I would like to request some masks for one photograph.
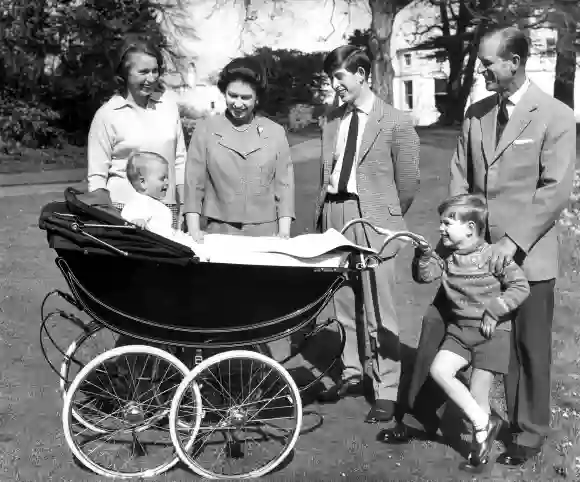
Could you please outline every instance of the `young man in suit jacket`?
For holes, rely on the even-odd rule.
[[[451,162],[450,195],[465,193],[481,193],[486,197],[489,211],[487,238],[493,245],[493,261],[499,270],[512,259],[522,266],[530,284],[531,294],[521,307],[514,321],[509,372],[505,379],[508,414],[514,440],[497,460],[506,465],[519,465],[538,453],[549,430],[551,389],[550,385],[551,349],[555,279],[558,274],[558,243],[556,223],[571,194],[576,156],[576,123],[572,109],[545,93],[526,77],[525,66],[529,53],[529,40],[523,32],[513,26],[488,33],[482,40],[479,53],[481,63],[480,72],[484,77],[487,89],[496,93],[472,105],[467,111],[456,151]],[[417,366],[414,375],[415,394],[425,380],[425,368],[430,362],[427,356],[422,356],[423,366]],[[438,341],[436,336],[422,336],[418,352],[429,353]],[[442,323],[431,306],[428,330],[432,333],[441,332],[436,325]]]
[[[362,50],[353,46],[343,46],[332,51],[325,60],[324,69],[343,104],[329,113],[323,126],[322,153],[322,184],[316,212],[317,225],[322,232],[332,228],[340,231],[346,223],[357,218],[365,218],[375,225],[392,230],[405,230],[404,215],[413,201],[419,182],[419,140],[410,117],[387,104],[373,94],[369,85],[370,60]],[[374,395],[372,408],[364,421],[371,423],[390,420],[395,412],[401,369],[398,322],[392,295],[395,270],[395,256],[401,245],[396,241],[387,246],[383,254],[391,257],[377,268],[360,276],[350,277],[347,284],[338,291],[328,307],[331,315],[338,319],[346,329],[346,344],[342,359],[343,369],[341,381],[321,394],[320,401],[333,401],[357,390],[365,378],[372,382]],[[380,250],[384,239],[370,229],[358,225],[344,234],[356,243]],[[365,362],[366,369],[362,368],[357,340],[367,340],[372,359]],[[361,333],[361,327],[366,327],[367,333]]]

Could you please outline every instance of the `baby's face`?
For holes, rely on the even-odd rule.
[[[165,197],[168,187],[168,167],[165,163],[152,161],[147,167],[143,185],[145,194],[159,200]]]

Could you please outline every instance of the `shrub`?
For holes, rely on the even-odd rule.
[[[59,148],[65,143],[66,133],[56,125],[60,118],[58,113],[49,107],[41,103],[35,105],[21,100],[5,97],[0,99],[0,138],[4,152],[10,152],[21,147],[38,148],[54,147]]]

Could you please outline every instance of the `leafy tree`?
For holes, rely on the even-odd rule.
[[[556,10],[552,13],[551,20],[551,24],[556,27],[558,38],[556,48],[557,57],[556,59],[554,89],[554,97],[560,100],[569,106],[574,110],[575,79],[577,66],[577,55],[580,44],[580,7],[576,0],[557,0],[556,5]]]
[[[131,33],[148,36],[157,41],[171,57],[180,55],[162,32],[161,24],[177,29],[187,29],[179,13],[181,9],[179,4],[154,3],[157,0],[87,0],[80,2],[65,0],[0,0],[0,52],[5,62],[0,72],[2,83],[0,87],[2,136],[11,136],[5,128],[9,123],[31,122],[39,128],[59,126],[78,133],[83,142],[94,112],[115,89],[113,66],[115,62],[113,55],[122,36]],[[11,105],[18,98],[19,121],[10,115]],[[34,120],[26,119],[26,109],[21,102],[27,103],[34,112]],[[46,115],[41,123],[39,110],[46,110]]]
[[[516,24],[526,29],[530,29],[545,25],[548,13],[537,1],[520,2],[516,0],[422,0],[423,5],[436,13],[435,21],[421,27],[417,21],[414,36],[417,40],[414,50],[426,52],[426,56],[448,61],[449,69],[445,99],[440,107],[441,113],[440,123],[451,124],[462,121],[467,100],[474,82],[474,73],[480,41],[485,32],[492,28]]]
[[[265,68],[267,73],[269,88],[266,105],[262,106],[269,115],[285,114],[289,106],[300,103],[313,103],[320,88],[322,77],[321,73],[324,53],[305,53],[293,50],[279,49],[274,50],[268,47],[263,47],[256,50],[253,55]]]

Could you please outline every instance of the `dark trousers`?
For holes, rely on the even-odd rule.
[[[444,293],[440,288],[433,302],[427,310],[423,318],[420,337],[417,349],[416,356],[411,375],[402,392],[407,392],[406,405],[400,413],[413,416],[423,427],[427,431],[436,430],[439,424],[438,412],[447,399],[446,395],[430,376],[430,368],[433,361],[445,336],[446,326],[443,318],[444,310]]]
[[[530,295],[520,308],[514,323],[512,333],[512,350],[509,371],[505,378],[506,396],[508,415],[515,437],[515,443],[529,447],[539,447],[548,433],[550,418],[552,343],[552,329],[554,309],[554,295],[555,279],[530,283]]]

